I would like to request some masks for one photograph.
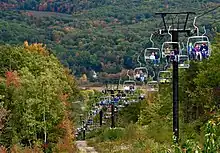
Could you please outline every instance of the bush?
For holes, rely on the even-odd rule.
[[[107,128],[107,130],[106,128],[101,136],[100,134],[100,141],[106,141],[110,140],[110,141],[122,139],[125,135],[125,133],[124,129],[119,128],[111,129]]]

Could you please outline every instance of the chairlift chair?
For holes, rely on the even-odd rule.
[[[196,23],[197,15],[194,19],[193,25],[197,31],[197,36],[192,36],[188,38],[187,43],[188,55],[189,53],[190,58],[194,57],[193,54],[193,49],[197,44],[200,45],[204,43],[207,45],[208,49],[206,55],[207,53],[207,57],[209,57],[211,54],[211,45],[209,39],[205,34],[206,34],[206,30],[204,25],[203,29],[204,27],[204,34],[200,35],[199,34],[199,29],[196,25]]]
[[[131,78],[129,74],[128,75],[129,70],[127,71],[127,75],[129,78],[129,80],[124,81],[123,84],[123,88],[125,92],[127,92],[131,91],[130,88],[132,84],[133,87],[133,91],[136,90],[136,83],[133,79],[132,81]]]
[[[200,46],[204,43],[207,45],[208,49],[207,53],[209,57],[211,54],[211,47],[209,39],[207,36],[191,36],[193,37],[189,37],[187,42],[188,54],[191,55],[192,55],[192,48],[196,47],[194,46],[198,44]]]
[[[134,69],[133,74],[135,80],[142,82],[146,82],[148,77],[148,69],[145,67],[138,67]],[[143,77],[144,80],[141,79],[141,75],[140,72],[144,73],[143,74],[142,78],[143,76],[144,78]],[[138,72],[139,74],[139,79],[137,76]]]
[[[135,80],[143,83],[146,82],[148,75],[148,71],[146,67],[143,67],[141,66],[142,64],[140,60],[140,55],[141,57],[142,52],[138,55],[137,59],[137,63],[138,62],[140,66],[134,69],[133,74],[134,81]],[[127,72],[128,77],[130,78],[129,74]]]
[[[152,39],[153,35],[154,34],[151,34],[150,38],[151,44],[152,42],[152,47],[148,48],[147,47],[144,51],[144,58],[146,63],[148,64],[149,62],[154,64],[155,65],[159,65],[161,55],[160,54],[160,50],[159,48],[155,48],[154,45],[154,43]],[[158,56],[158,59],[155,58],[155,54],[155,52]],[[150,57],[153,56],[154,56],[153,58]],[[154,52],[154,55],[153,54]]]
[[[187,55],[179,55],[178,58],[178,67],[181,68],[189,68],[190,67],[190,63],[189,56]]]
[[[150,92],[158,92],[159,90],[159,86],[157,81],[149,81],[147,84],[147,91]]]
[[[123,88],[125,91],[127,86],[128,87],[131,85],[135,86],[134,87],[134,91],[136,88],[136,82],[133,80],[127,80],[123,82]]]
[[[164,58],[168,56],[171,56],[169,55],[173,52],[171,51],[175,51],[175,49],[176,49],[180,52],[177,54],[181,55],[182,54],[181,49],[180,43],[178,42],[164,42],[162,45],[161,52],[162,50],[162,57]],[[175,48],[173,47],[175,46],[178,48]]]
[[[159,71],[158,76],[158,82],[163,84],[164,83],[170,83],[172,78],[172,75],[170,71]]]
[[[152,53],[158,53],[158,54],[160,58],[160,49],[159,48],[149,47],[151,48],[146,48],[144,54],[145,61],[151,60],[150,59],[150,55],[151,57]]]

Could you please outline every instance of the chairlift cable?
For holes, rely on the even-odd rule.
[[[220,6],[220,5],[219,5],[215,7],[210,10],[206,11],[202,13],[195,17],[199,18],[206,15],[207,14],[219,8]],[[190,20],[188,21],[190,21],[194,20],[192,19]],[[201,9],[200,11],[202,11]]]
[[[201,17],[207,14],[208,13],[209,13],[219,8],[220,6],[219,4],[218,6],[217,6],[214,8],[210,10],[206,11],[203,13],[197,16],[197,18]]]

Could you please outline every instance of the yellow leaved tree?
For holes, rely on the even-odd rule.
[[[34,43],[29,45],[28,41],[25,41],[24,43],[24,47],[27,51],[32,52],[36,52],[40,54],[45,56],[49,54],[48,53],[46,49],[46,45],[45,45],[41,43]]]

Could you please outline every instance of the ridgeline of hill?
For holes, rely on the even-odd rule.
[[[184,1],[178,0],[170,0],[166,6],[163,1],[130,0],[110,1],[112,0],[98,1],[73,1],[67,0],[63,1],[53,0],[47,1],[31,0],[15,1],[2,1],[0,15],[0,43],[3,44],[7,43],[12,44],[21,44],[26,40],[29,42],[40,42],[46,44],[61,61],[64,65],[71,69],[73,74],[79,76],[84,73],[91,79],[91,70],[94,70],[100,74],[100,82],[104,80],[113,76],[107,74],[117,73],[124,69],[134,68],[137,64],[136,59],[136,53],[151,45],[149,41],[150,34],[159,28],[161,20],[159,16],[154,15],[155,12],[170,11],[168,12],[191,11],[195,11],[198,15],[219,5],[219,0],[201,1],[203,2],[188,0]],[[202,26],[206,27],[208,35],[212,38],[216,32],[220,31],[219,21],[220,11],[217,9],[209,13],[198,19],[198,24],[203,34]],[[159,37],[154,37],[155,42],[161,42],[156,44],[156,47],[160,47],[163,40]],[[193,16],[187,26],[193,28],[192,24]]]

